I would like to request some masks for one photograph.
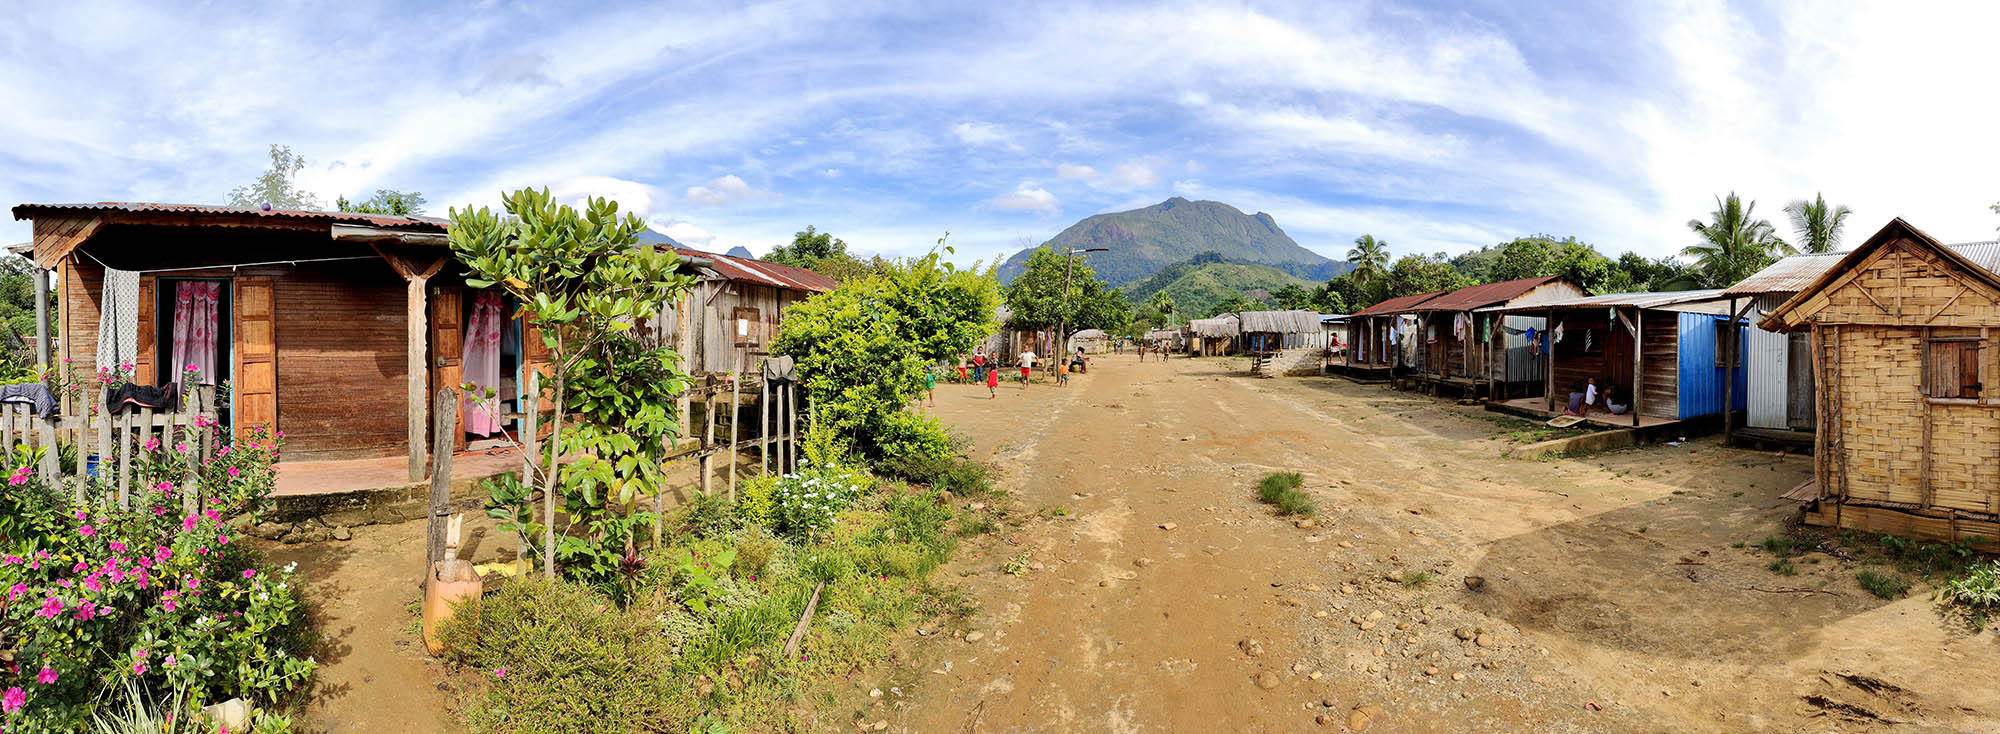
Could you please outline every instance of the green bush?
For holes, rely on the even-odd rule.
[[[1276,505],[1281,515],[1311,515],[1317,508],[1311,496],[1298,489],[1303,483],[1303,476],[1297,472],[1274,472],[1263,477],[1257,484],[1258,499],[1264,503]]]
[[[1963,574],[1947,580],[1937,589],[1937,597],[1946,603],[1959,606],[1981,621],[1987,616],[2000,610],[2000,560],[1972,566]]]
[[[1304,516],[1313,514],[1316,510],[1316,505],[1311,496],[1297,490],[1289,490],[1281,495],[1276,503],[1281,515],[1296,516]]]
[[[951,437],[937,419],[925,414],[900,411],[883,415],[871,436],[880,461],[892,464],[906,463],[921,464],[949,461],[956,453]]]
[[[766,528],[776,528],[777,519],[775,495],[780,478],[775,474],[766,474],[746,482],[740,492],[736,512],[747,523]]]
[[[1912,585],[1911,581],[1897,574],[1880,572],[1872,569],[1867,569],[1857,573],[1857,581],[1864,588],[1881,599],[1891,599],[1899,597],[1906,593]]]

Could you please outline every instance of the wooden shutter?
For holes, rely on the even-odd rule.
[[[160,378],[171,366],[157,366],[156,285],[156,276],[143,274],[138,279],[136,318],[137,326],[133,362],[135,366],[134,379],[138,384],[147,385],[161,384]]]
[[[273,432],[280,430],[275,382],[276,360],[274,321],[274,280],[267,276],[247,276],[234,279],[234,334],[236,345],[235,384],[234,388],[235,422],[239,435],[247,436],[251,428],[261,426]]]
[[[462,360],[463,342],[463,301],[465,290],[458,287],[439,287],[431,294],[429,322],[430,328],[431,380],[431,394],[442,388],[457,390],[464,381]],[[451,451],[463,450],[466,441],[463,426],[464,412],[461,408],[457,413],[458,426],[454,433],[455,439]],[[441,452],[445,447],[433,447]]]

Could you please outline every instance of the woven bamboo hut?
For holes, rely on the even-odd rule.
[[[1470,394],[1485,391],[1490,395],[1499,387],[1517,380],[1527,382],[1540,381],[1541,371],[1529,355],[1508,349],[1508,326],[1523,334],[1527,328],[1539,328],[1541,319],[1531,315],[1505,315],[1499,310],[1585,296],[1584,290],[1561,276],[1544,276],[1470,286],[1424,301],[1409,309],[1418,316],[1425,343],[1426,368],[1423,378],[1434,387],[1445,387]],[[1511,371],[1506,363],[1510,355],[1524,362]]]
[[[2000,242],[1946,246],[1898,217],[1761,319],[1760,326],[1773,332],[1807,333],[1815,381],[1816,463],[1814,479],[1785,496],[1807,502],[1806,520],[1813,524],[1939,540],[2000,539],[2000,398],[1984,394],[1983,385],[1995,373],[1994,327],[2000,327]]]
[[[1323,346],[1317,343],[1322,330],[1318,312],[1305,310],[1265,311],[1243,312],[1237,315],[1245,349],[1252,353],[1272,353],[1295,348]]]
[[[1193,337],[1191,348],[1198,354],[1204,356],[1218,356],[1228,354],[1234,350],[1241,331],[1239,317],[1235,314],[1221,314],[1214,318],[1206,319],[1196,319],[1190,322],[1190,327]]]
[[[1403,322],[1414,322],[1410,308],[1442,295],[1444,290],[1388,299],[1353,314],[1347,321],[1347,357],[1344,366],[1349,375],[1360,377],[1387,377],[1400,367],[1408,367],[1411,363],[1402,353],[1400,336],[1406,333]]]

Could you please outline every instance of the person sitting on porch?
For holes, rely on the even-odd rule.
[[[1564,412],[1566,415],[1583,416],[1588,408],[1588,397],[1585,384],[1580,380],[1572,384],[1568,397],[1568,401]]]
[[[1605,396],[1605,406],[1608,412],[1614,415],[1625,415],[1631,408],[1630,404],[1622,400],[1617,387],[1606,389]]]

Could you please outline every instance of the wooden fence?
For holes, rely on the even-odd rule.
[[[78,502],[85,501],[93,488],[107,493],[104,500],[130,507],[135,453],[143,454],[149,441],[156,440],[169,450],[184,442],[188,447],[189,460],[181,494],[185,508],[193,512],[200,500],[196,469],[217,450],[211,429],[217,420],[215,388],[206,385],[190,391],[178,411],[165,411],[136,406],[107,416],[101,401],[61,399],[61,414],[53,418],[41,418],[28,403],[0,403],[0,447],[4,447],[7,466],[20,466],[38,451],[35,470],[53,485],[69,487]],[[74,447],[74,464],[66,474],[62,468],[60,454],[62,446]]]

